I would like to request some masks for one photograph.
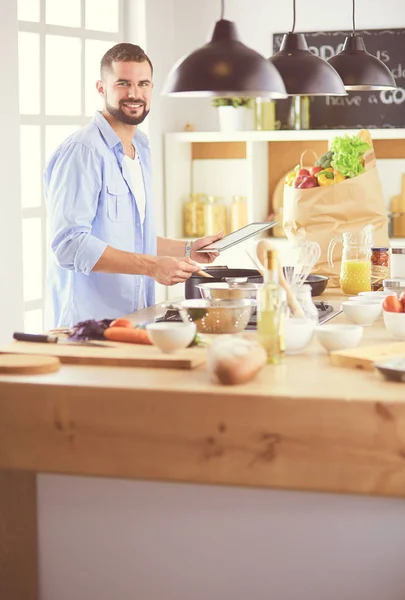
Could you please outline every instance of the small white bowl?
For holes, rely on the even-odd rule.
[[[354,297],[350,297],[344,302],[349,302],[355,304],[373,304],[382,305],[383,301],[385,297],[376,297],[356,296],[352,296]]]
[[[169,354],[188,347],[195,337],[196,331],[196,325],[192,322],[158,322],[146,324],[146,328],[149,338],[153,345],[155,345],[163,352]]]
[[[368,303],[367,301],[363,303],[359,302],[347,301],[349,302],[343,302],[341,306],[344,313],[347,317],[349,321],[358,325],[367,326],[371,325],[382,313],[382,305],[381,301]]]
[[[285,335],[285,348],[286,354],[297,354],[310,344],[314,334],[315,328],[315,322],[308,319],[294,318],[290,318],[286,320]]]
[[[315,330],[318,341],[328,352],[356,347],[359,343],[362,337],[363,329],[360,325],[342,324],[327,324],[317,326]]]
[[[400,339],[405,339],[405,313],[390,312],[383,309],[383,318],[385,326],[395,338]]]
[[[371,291],[359,292],[358,297],[371,298],[375,298],[382,299],[382,300],[387,296],[395,294],[395,292],[394,291],[378,290],[376,291]]]

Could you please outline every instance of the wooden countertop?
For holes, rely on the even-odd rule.
[[[254,381],[244,385],[228,387],[212,384],[204,367],[189,371],[157,369],[63,365],[58,373],[36,376],[0,376],[0,469],[8,469],[131,478],[193,482],[397,496],[405,496],[405,385],[385,382],[378,374],[331,366],[326,352],[315,340],[305,354],[286,357],[282,365],[265,367]],[[391,340],[380,319],[375,326],[364,329],[363,346]],[[147,320],[159,310],[154,308],[132,316],[134,321]],[[322,300],[340,302],[335,292],[325,291]],[[333,322],[343,321],[339,315]]]

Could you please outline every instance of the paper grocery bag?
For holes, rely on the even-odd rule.
[[[359,231],[368,224],[374,224],[374,238],[373,245],[377,247],[389,247],[387,208],[384,201],[381,184],[375,162],[372,156],[363,174],[332,185],[305,189],[299,189],[288,186],[284,186],[283,211],[283,225],[288,239],[294,241],[301,239],[311,240],[319,243],[321,248],[321,255],[319,261],[312,272],[330,277],[328,284],[332,287],[340,287],[339,278],[341,262],[342,246],[340,242],[336,244],[333,255],[334,267],[330,267],[328,263],[327,252],[330,240],[334,238],[340,241],[343,233]]]

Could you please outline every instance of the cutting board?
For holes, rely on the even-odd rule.
[[[368,346],[340,351],[334,351],[330,353],[330,360],[333,365],[338,366],[363,369],[373,371],[373,363],[379,361],[401,356],[405,357],[405,342],[391,342],[391,343]]]
[[[181,369],[192,369],[204,364],[206,359],[206,349],[197,347],[187,348],[174,354],[164,354],[155,346],[108,342],[108,346],[103,347],[93,346],[73,346],[43,343],[23,342],[16,341],[6,346],[0,346],[0,354],[5,353],[48,356],[58,357],[62,363],[89,365],[166,368]]]
[[[10,354],[0,354],[0,373],[11,374],[40,374],[58,371],[60,367],[60,360],[56,357],[47,355],[42,356]]]

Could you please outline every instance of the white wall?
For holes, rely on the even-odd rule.
[[[23,326],[22,267],[21,230],[20,171],[19,140],[19,108],[18,85],[17,24],[17,1],[9,1],[2,3],[0,26],[0,34],[3,57],[1,70],[2,86],[0,97],[0,129],[2,142],[0,146],[0,179],[3,183],[0,197],[0,343],[8,342],[13,331],[22,330]]]

